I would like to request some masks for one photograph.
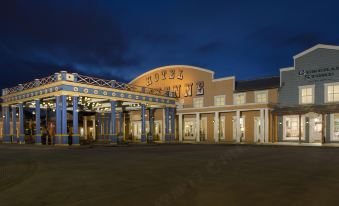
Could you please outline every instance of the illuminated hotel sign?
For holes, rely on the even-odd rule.
[[[300,70],[298,74],[300,75],[298,76],[303,76],[305,80],[314,81],[323,81],[332,79],[335,74],[335,71],[339,71],[339,66],[335,67],[329,67],[318,69],[304,70]]]
[[[163,70],[161,71],[146,77],[146,86],[149,86],[162,80],[172,79],[183,80],[184,78],[183,70],[178,70],[177,73],[175,69],[171,69],[169,70]],[[166,91],[171,91],[175,92],[176,96],[180,98],[181,88],[184,88],[184,97],[188,97],[192,96],[192,89],[194,84],[192,82],[190,83],[186,83],[183,85],[179,84],[172,86],[172,89],[170,86],[166,86],[162,89]],[[202,81],[198,81],[200,82],[196,82],[196,95],[204,95],[204,82]]]

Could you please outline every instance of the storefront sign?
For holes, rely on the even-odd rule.
[[[329,67],[317,69],[305,70],[300,70],[298,73],[299,76],[303,76],[305,80],[312,81],[320,81],[331,80],[334,76],[336,71],[339,71],[339,66],[335,66],[337,67]]]

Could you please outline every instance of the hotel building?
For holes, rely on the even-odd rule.
[[[173,65],[154,69],[141,75],[129,83],[131,84],[169,91],[175,92],[177,98],[176,105],[176,122],[177,128],[175,132],[176,139],[179,141],[192,142],[246,142],[250,143],[259,142],[267,142],[271,141],[270,125],[271,113],[277,102],[277,95],[279,84],[279,77],[272,77],[246,81],[236,81],[236,77],[233,76],[215,79],[213,71],[191,66]],[[137,121],[132,118],[132,124]]]
[[[339,142],[339,114],[337,105],[339,100],[339,46],[318,45],[294,56],[294,67],[280,69],[280,76],[238,81],[235,76],[214,79],[214,72],[207,69],[184,65],[173,65],[156,68],[137,77],[128,84],[85,76],[74,73],[62,72],[10,88],[3,89],[2,104],[1,139],[2,143],[26,143],[64,145],[77,145],[95,141],[105,143],[115,143],[123,141],[134,142],[171,142],[242,143],[266,143],[289,142],[322,143]]]

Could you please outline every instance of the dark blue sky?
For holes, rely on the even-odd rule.
[[[237,79],[247,79],[271,75],[278,75],[278,69],[293,65],[292,56],[318,43],[339,45],[339,1],[297,1],[293,0],[275,1],[244,1],[236,0],[212,1],[185,0],[161,1],[130,1],[126,0],[116,1],[57,0],[28,1],[2,0],[0,4],[0,66],[1,72],[0,87],[12,86],[51,74],[64,68],[69,71],[111,79],[129,81],[138,75],[150,69],[164,65],[181,64],[192,65],[214,70],[217,78],[236,74]]]

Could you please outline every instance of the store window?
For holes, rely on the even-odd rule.
[[[336,114],[331,114],[332,120],[332,122],[331,120],[333,126],[331,127],[333,128],[332,131],[332,138],[330,139],[338,141],[339,139],[339,115],[338,113]]]
[[[245,99],[246,97],[245,93],[236,93],[238,94],[234,94],[234,104],[237,105],[245,104],[246,103]]]
[[[198,97],[200,98],[193,98],[193,106],[194,108],[198,108],[203,107],[203,105],[204,101],[202,100],[204,100],[203,97]]]
[[[313,104],[314,102],[314,85],[306,85],[308,86],[303,86],[299,87],[299,104]]]
[[[267,103],[268,97],[268,92],[266,91],[256,91],[255,94],[255,102],[258,103]]]
[[[284,128],[283,126],[284,131],[284,135],[283,136],[285,140],[298,140],[299,138],[299,115],[289,115],[283,117],[283,122]],[[303,140],[305,139],[304,134],[305,130],[304,123],[305,117],[303,116],[301,116],[301,139]]]
[[[219,96],[214,96],[214,105],[217,106],[224,106],[225,105],[226,97],[225,95],[217,95]]]
[[[331,83],[329,84],[325,84],[325,102],[339,102],[339,83]]]

